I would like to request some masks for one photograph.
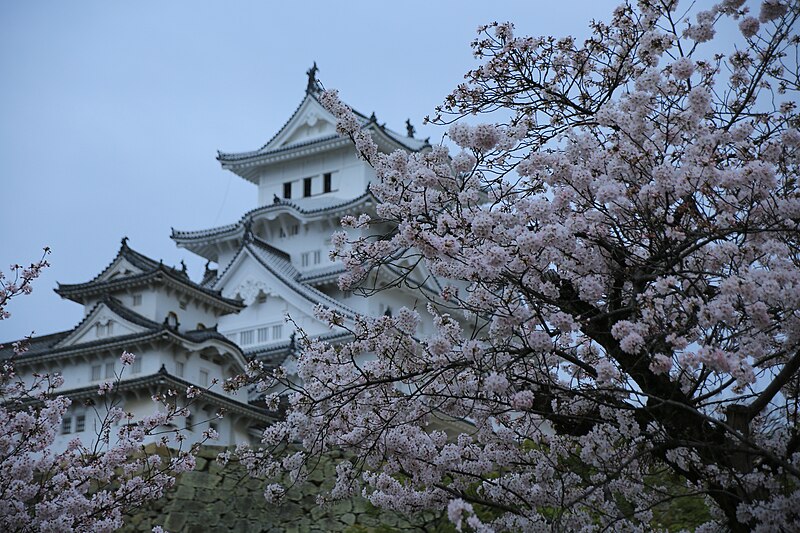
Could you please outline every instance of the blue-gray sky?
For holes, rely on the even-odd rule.
[[[304,94],[306,70],[316,59],[324,86],[339,89],[343,100],[399,130],[409,116],[421,135],[440,140],[442,131],[420,124],[474,63],[468,46],[478,25],[496,20],[512,20],[521,34],[585,35],[590,18],[607,19],[616,1],[569,0],[562,2],[411,1],[397,2],[353,1],[344,2],[76,1],[0,1],[0,188],[3,194],[0,233],[0,269],[6,271],[10,262],[28,263],[38,258],[42,246],[50,246],[52,267],[36,282],[33,295],[19,298],[10,305],[11,320],[0,322],[0,342],[33,332],[44,334],[73,327],[82,318],[82,308],[53,294],[56,283],[87,282],[104,268],[118,250],[120,237],[127,235],[133,248],[172,265],[185,258],[194,277],[200,274],[204,262],[172,244],[169,228],[200,229],[233,222],[256,203],[255,186],[219,168],[215,151],[245,151],[261,147],[290,115]]]

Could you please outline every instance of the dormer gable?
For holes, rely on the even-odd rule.
[[[95,281],[101,282],[106,281],[116,280],[143,273],[145,271],[132,264],[123,257],[118,256],[112,264],[102,273],[95,278]]]
[[[123,238],[119,252],[107,267],[99,274],[88,282],[76,284],[58,284],[55,292],[64,298],[83,304],[91,308],[99,300],[107,296],[124,299],[134,294],[141,296],[142,292],[152,293],[163,289],[182,305],[188,305],[192,302],[214,316],[225,313],[238,312],[242,307],[238,302],[223,298],[219,292],[194,282],[188,276],[186,265],[182,262],[183,268],[168,267],[159,261],[155,261],[131,249],[127,244],[127,238]]]
[[[274,137],[261,149],[265,151],[270,151],[306,143],[324,138],[336,137],[336,119],[331,113],[324,109],[315,96],[307,94],[296,112]]]
[[[106,298],[96,304],[83,320],[66,336],[53,346],[53,348],[60,348],[147,332],[159,329],[158,325],[124,308],[117,302],[110,298]]]

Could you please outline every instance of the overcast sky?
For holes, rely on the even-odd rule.
[[[51,268],[36,282],[34,294],[11,302],[12,320],[0,322],[0,341],[72,328],[82,317],[82,307],[52,293],[56,283],[87,282],[104,268],[118,250],[120,238],[128,235],[132,248],[173,265],[185,258],[195,279],[202,270],[203,261],[172,244],[169,229],[195,230],[231,223],[256,205],[256,186],[218,167],[216,150],[235,152],[260,148],[286,120],[305,94],[306,71],[316,59],[324,86],[339,89],[344,100],[364,113],[375,111],[379,120],[400,131],[409,117],[422,135],[440,139],[443,131],[420,124],[474,63],[468,46],[478,24],[511,19],[520,34],[585,35],[590,18],[607,19],[616,2],[592,0],[493,2],[448,1],[348,2],[54,1],[0,1],[0,178],[3,220],[0,226],[0,269],[38,259],[42,247],[51,246]]]

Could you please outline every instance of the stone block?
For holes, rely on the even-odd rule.
[[[174,493],[174,497],[180,500],[191,500],[195,498],[195,488],[187,484],[180,483]]]
[[[344,500],[337,502],[333,505],[333,511],[334,515],[339,515],[353,511],[353,507],[352,502],[349,498],[348,500]]]
[[[310,472],[307,479],[316,485],[320,485],[328,477],[321,466],[322,465],[318,465],[314,470]]]
[[[214,502],[224,496],[224,494],[216,488],[212,489],[206,488],[196,488],[195,491],[195,499],[201,502],[208,503]]]
[[[322,518],[322,517],[327,515],[328,510],[320,506],[316,506],[312,508],[311,507],[310,513],[311,517],[316,520]]]
[[[182,477],[181,483],[192,487],[201,488],[211,488],[216,486],[219,480],[218,478],[207,473],[203,472],[195,472],[193,471],[184,473]]]
[[[165,529],[172,532],[176,532],[182,530],[186,523],[187,519],[186,513],[180,512],[173,512],[168,515],[164,524]]]
[[[212,460],[207,463],[207,470],[210,474],[219,476],[229,473],[225,470],[229,467],[224,467],[214,460]]]

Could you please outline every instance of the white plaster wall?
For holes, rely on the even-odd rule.
[[[179,331],[193,330],[197,328],[197,324],[201,323],[207,327],[213,326],[216,322],[216,317],[212,309],[204,306],[195,300],[186,298],[184,295],[172,291],[168,293],[165,288],[161,287],[154,291],[155,307],[155,312],[154,316],[148,318],[161,324],[171,311],[176,314],[180,324]],[[181,309],[181,301],[185,301],[185,309]]]
[[[332,172],[332,192],[327,195],[345,199],[358,197],[365,192],[369,173],[365,172],[365,168],[370,168],[366,163],[358,159],[353,148],[349,146],[331,151],[268,166],[263,169],[260,179],[258,198],[259,206],[272,204],[275,195],[283,200],[283,183],[292,182],[292,200],[303,198],[303,179],[308,177],[317,178],[312,181],[312,195],[322,195],[322,174]]]
[[[165,434],[170,437],[170,447],[178,448],[178,444],[174,437],[174,429],[179,429],[186,439],[183,443],[183,449],[188,449],[192,444],[203,440],[203,433],[213,422],[220,437],[215,441],[207,441],[211,444],[224,445],[232,445],[251,442],[248,430],[249,423],[246,418],[232,414],[224,415],[222,419],[209,420],[219,408],[197,400],[189,408],[192,413],[193,428],[186,429],[186,419],[182,417],[175,418],[173,426],[160,428],[159,432],[165,432],[148,437],[145,442],[156,442]],[[63,424],[59,429],[51,450],[57,453],[65,450],[70,440],[79,437],[85,446],[90,446],[97,441],[102,424],[102,419],[107,411],[107,405],[98,399],[95,406],[96,410],[76,400],[63,417],[70,420],[69,433],[62,433]],[[140,391],[136,394],[127,394],[115,398],[116,404],[125,411],[133,414],[133,420],[140,420],[159,411],[163,411],[163,407],[151,400],[147,391]],[[116,436],[121,423],[125,423],[124,419],[120,424],[112,425],[112,442],[116,442]],[[84,427],[82,431],[77,431],[78,416],[84,416]]]

